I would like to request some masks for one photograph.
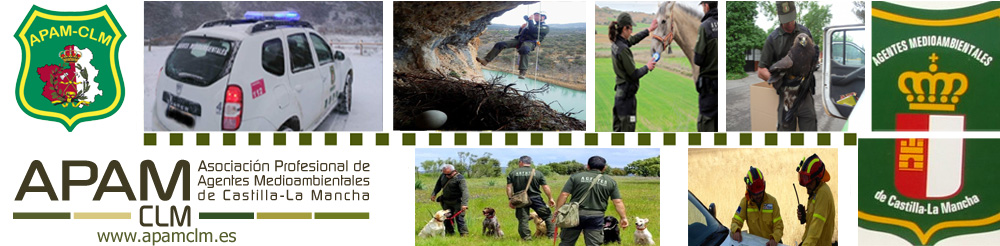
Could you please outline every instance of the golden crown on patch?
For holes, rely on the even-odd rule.
[[[928,68],[929,71],[906,71],[900,74],[898,78],[898,86],[901,92],[905,94],[910,110],[945,111],[955,111],[957,103],[960,103],[960,97],[968,91],[968,77],[963,73],[957,73],[939,72],[936,62],[940,59],[935,52],[928,57],[931,63]],[[928,89],[926,92],[924,88]]]

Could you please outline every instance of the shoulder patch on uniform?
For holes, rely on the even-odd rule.
[[[773,204],[769,203],[768,204],[764,204],[764,208],[762,209],[769,210],[773,209]]]
[[[738,206],[737,211],[736,209],[736,214],[740,214],[741,212],[741,206]]]

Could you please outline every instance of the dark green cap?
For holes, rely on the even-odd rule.
[[[796,9],[794,1],[776,1],[776,8],[780,23],[787,23],[796,19]]]
[[[618,24],[624,26],[634,26],[634,24],[630,15],[626,12],[623,12],[618,16],[617,20]]]

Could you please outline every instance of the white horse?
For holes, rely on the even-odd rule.
[[[660,25],[649,34],[653,39],[653,51],[662,54],[664,50],[668,50],[667,40],[665,40],[669,33],[673,32],[673,41],[679,45],[691,65],[693,81],[696,80],[699,73],[699,67],[695,64],[694,59],[695,55],[694,50],[698,37],[698,30],[704,13],[700,10],[685,5],[681,5],[673,1],[659,3],[659,9],[656,15]]]

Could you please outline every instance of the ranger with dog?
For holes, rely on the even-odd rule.
[[[589,158],[586,170],[571,175],[567,181],[556,203],[556,208],[561,208],[565,205],[570,207],[574,205],[578,206],[578,225],[574,227],[560,228],[564,231],[560,236],[560,246],[567,246],[575,245],[581,233],[584,234],[585,243],[589,246],[601,245],[604,241],[603,236],[604,215],[610,198],[620,218],[622,228],[627,228],[629,224],[625,206],[616,181],[609,176],[602,174],[607,167],[606,160],[598,155]],[[567,205],[567,198],[572,197]],[[559,209],[561,214],[563,209]]]
[[[530,211],[534,210],[538,217],[547,222],[550,222],[552,213],[549,207],[555,205],[551,191],[543,173],[531,167],[532,163],[531,157],[527,156],[521,156],[518,161],[519,167],[510,172],[507,177],[506,193],[510,201],[508,206],[515,209],[515,215],[518,221],[518,233],[523,240],[531,240],[532,236],[529,225],[531,217]],[[555,223],[547,223],[547,237],[551,238],[553,235]],[[547,204],[543,199],[541,195],[542,190],[548,198]],[[527,201],[523,200],[525,198],[529,199]]]
[[[765,246],[775,246],[780,243],[783,235],[783,222],[780,216],[780,209],[776,199],[765,191],[766,185],[763,174],[760,170],[754,167],[750,167],[746,177],[743,178],[746,185],[746,190],[745,195],[740,202],[732,221],[730,229],[732,239],[738,242],[742,242],[742,237],[741,230],[745,222],[749,229],[749,233],[769,240]]]
[[[453,235],[455,232],[455,224],[457,224],[458,230],[461,236],[465,236],[469,233],[464,218],[465,212],[468,208],[469,192],[465,178],[460,173],[456,171],[453,165],[447,164],[442,167],[442,173],[439,178],[431,195],[431,200],[441,203],[442,210],[451,211],[454,215],[445,221],[445,231],[447,235]],[[439,191],[442,193],[440,197],[436,196]]]

